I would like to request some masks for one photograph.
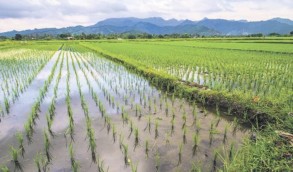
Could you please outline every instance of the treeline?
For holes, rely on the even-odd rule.
[[[0,40],[5,40],[9,39],[16,40],[50,40],[54,39],[67,40],[84,40],[105,39],[162,39],[167,38],[165,39],[172,38],[200,38],[211,37],[209,38],[216,37],[268,37],[288,37],[293,36],[293,31],[292,31],[288,34],[284,35],[276,33],[271,33],[267,35],[265,35],[261,33],[246,35],[235,36],[219,35],[210,35],[210,36],[195,34],[159,34],[137,33],[133,33],[111,34],[84,34],[86,33],[76,34],[64,33],[55,35],[45,34],[37,34],[27,35],[15,34],[15,36],[11,38],[3,36],[0,36]]]
[[[69,40],[73,39],[78,40],[84,40],[103,39],[145,39],[172,38],[185,38],[202,37],[206,37],[196,34],[163,34],[165,35],[159,34],[160,35],[153,34],[141,33],[133,34],[129,33],[115,34],[87,34],[83,33],[79,34],[61,33],[63,34],[52,35],[46,34],[40,35],[36,34],[30,35],[25,35],[17,34],[13,37],[12,38],[4,37],[3,35],[2,39],[23,40],[49,40],[54,39]]]

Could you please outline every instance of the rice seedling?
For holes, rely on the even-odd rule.
[[[130,162],[130,160],[128,156],[128,145],[124,144],[123,143],[123,148],[124,160],[125,166],[128,166]]]
[[[165,112],[167,118],[169,114],[169,103],[167,102],[165,106],[166,106],[165,108]]]
[[[46,114],[47,126],[48,130],[50,134],[50,135],[54,137],[54,132],[52,131],[52,127],[53,121],[49,114]]]
[[[174,117],[171,121],[171,137],[174,133],[175,129],[175,121]]]
[[[148,115],[147,120],[147,124],[145,128],[144,127],[144,131],[148,129],[149,133],[151,133],[151,117],[152,116]]]
[[[19,150],[14,148],[13,146],[10,146],[10,154],[12,158],[12,162],[14,166],[14,171],[20,170],[18,171],[23,171],[22,166],[18,158],[19,156]]]
[[[229,151],[229,159],[231,162],[234,156],[234,150],[235,152],[234,148],[235,149],[234,147],[234,143],[231,143]]]
[[[196,123],[196,131],[198,134],[201,128],[201,124],[200,120],[197,120]]]
[[[104,162],[102,159],[101,161],[99,157],[98,159],[98,164],[97,162],[98,166],[98,172],[108,172],[109,171],[109,167],[108,166],[107,171],[104,166]]]
[[[8,167],[4,166],[1,166],[0,169],[1,172],[10,172]]]
[[[218,151],[216,151],[214,152],[213,165],[213,169],[216,171],[217,162],[219,154]]]
[[[145,142],[145,152],[146,158],[149,158],[149,142],[148,138]]]
[[[187,142],[187,128],[185,127],[181,130],[183,130],[183,143],[186,144]]]
[[[32,135],[33,133],[32,128],[30,123],[25,123],[24,127],[26,135],[27,141],[28,139],[28,144],[32,143]]]
[[[37,171],[39,172],[43,172],[41,171],[45,172],[50,170],[48,168],[49,162],[48,164],[47,160],[42,153],[37,153],[37,154],[34,159],[34,162],[37,168]]]
[[[221,118],[219,117],[217,117],[216,122],[216,126],[217,128],[219,124],[221,120]]]
[[[159,102],[160,110],[162,110],[162,106],[163,100],[161,97]]]
[[[157,149],[155,156],[155,167],[156,171],[159,171],[160,163],[160,155]]]
[[[8,100],[5,96],[4,100],[5,108],[7,114],[9,114],[10,105]]]
[[[174,121],[175,117],[176,117],[174,108],[172,108],[172,118]]]
[[[138,116],[138,112],[139,106],[137,103],[135,106],[135,116],[137,117]]]
[[[238,124],[238,119],[236,118],[234,118],[233,123],[233,135],[235,135],[237,130]]]
[[[134,143],[135,143],[134,146],[134,151],[136,148],[139,144],[139,131],[137,127],[136,127],[134,131],[135,140]]]
[[[70,157],[71,167],[72,171],[77,172],[79,169],[79,165],[76,161],[73,147],[72,143],[70,143],[69,147],[69,151]]]
[[[109,134],[110,133],[111,125],[111,121],[110,117],[107,117],[107,133]]]
[[[159,125],[159,121],[157,119],[155,122],[155,139],[157,139],[159,135],[159,130],[158,132]]]
[[[133,131],[134,125],[132,120],[130,120],[129,130],[130,132],[128,138],[130,138]]]
[[[210,145],[212,144],[213,139],[214,135],[218,133],[219,132],[215,129],[215,125],[213,121],[211,121],[209,133]]]
[[[142,115],[142,111],[140,107],[139,110],[139,115],[138,119],[140,122]]]
[[[131,172],[137,172],[138,170],[137,171],[138,167],[138,161],[135,165],[132,161],[131,166]]]
[[[47,159],[47,162],[50,163],[52,159],[52,154],[51,156],[50,149],[51,145],[49,137],[46,131],[44,131],[44,144],[45,148],[44,146],[45,155]]]
[[[123,147],[124,137],[120,132],[119,137],[119,145],[121,151]]]
[[[24,147],[24,141],[23,136],[19,131],[16,135],[16,137],[18,141],[19,145],[19,149],[21,153],[22,157],[24,157],[25,150]]]
[[[186,121],[187,119],[186,112],[184,112],[182,118],[183,122],[182,126],[182,130],[186,125]]]
[[[200,165],[197,165],[194,163],[193,162],[190,172],[201,172],[202,171],[200,167]]]
[[[178,164],[176,165],[180,165],[182,162],[182,155],[183,143],[180,143],[179,147],[178,158]]]
[[[200,137],[198,133],[195,134],[194,132],[193,137],[193,144],[192,148],[193,156],[194,156],[198,148],[200,141]]]
[[[112,125],[112,134],[114,144],[116,141],[116,137],[117,133],[116,128],[114,122]]]
[[[223,142],[225,143],[227,139],[227,135],[229,127],[228,123],[227,125],[226,123],[224,131]]]

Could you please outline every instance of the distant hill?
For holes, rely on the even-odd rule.
[[[205,19],[198,22],[196,23],[199,25],[205,26],[211,29],[217,30],[218,31],[222,34],[227,35],[243,35],[259,33],[265,34],[274,33],[285,34],[289,34],[291,30],[292,32],[293,30],[293,25],[290,25],[286,23],[278,21],[273,19],[265,21],[248,22],[246,21],[238,21],[219,19]],[[289,20],[287,20],[292,22],[293,22],[293,21]]]
[[[280,18],[274,18],[270,20],[275,21],[282,23],[290,25],[293,25],[293,21],[288,19]]]
[[[210,19],[205,18],[199,21],[183,20],[169,19],[171,20],[165,20],[159,17],[146,18],[142,19],[138,18],[131,17],[127,18],[112,18],[101,21],[93,25],[89,26],[77,26],[61,28],[50,28],[16,31],[15,30],[7,32],[0,33],[0,36],[4,36],[11,37],[18,33],[24,35],[42,35],[46,34],[51,35],[56,35],[64,33],[79,34],[83,33],[90,34],[97,34],[132,33],[166,34],[188,34],[211,35],[243,35],[259,33],[266,34],[272,33],[287,34],[293,30],[293,21],[288,19],[278,18],[271,19],[266,21],[261,21],[251,22],[244,20],[238,20]]]

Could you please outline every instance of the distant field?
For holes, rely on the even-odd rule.
[[[293,40],[288,40],[286,41],[282,40],[270,41],[272,40],[264,41],[259,41],[239,40],[234,41],[224,40],[219,40],[199,41],[193,41],[187,40],[189,41],[173,41],[159,42],[160,44],[164,44],[178,46],[187,46],[197,48],[219,49],[238,50],[242,50],[263,51],[272,52],[289,53],[293,53],[293,49],[292,48],[293,44]]]

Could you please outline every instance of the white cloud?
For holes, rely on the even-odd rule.
[[[61,27],[79,25],[90,25],[95,23],[102,19],[114,17],[162,17],[166,19],[174,18],[181,19],[199,20],[205,17],[212,18],[237,19],[258,20],[263,20],[275,17],[293,18],[293,0],[264,0],[260,1],[252,0],[186,0],[183,1],[179,0],[121,0],[20,0],[0,0],[0,32],[16,29],[17,30],[50,27]]]

